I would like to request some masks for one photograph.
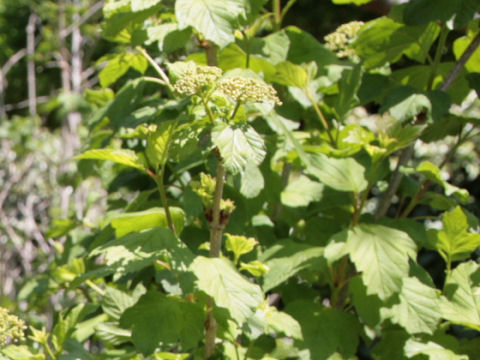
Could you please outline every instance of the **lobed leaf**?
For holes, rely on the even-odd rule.
[[[238,324],[242,324],[255,313],[255,310],[263,300],[263,295],[259,286],[252,283],[238,273],[232,263],[225,259],[219,258],[207,258],[199,255],[193,262],[190,267],[197,278],[196,285],[198,289],[204,292],[213,298],[217,307],[224,308],[228,310],[232,319],[236,321]]]
[[[227,169],[233,173],[237,173],[243,171],[249,162],[258,165],[262,162],[266,154],[263,140],[259,134],[249,124],[241,124],[229,125],[222,122],[217,124],[212,131],[212,142],[219,150],[224,164]]]
[[[121,326],[131,328],[132,332],[132,340],[138,350],[145,354],[150,354],[161,344],[169,344],[174,345],[179,342],[184,350],[193,349],[203,336],[204,330],[205,313],[200,305],[182,300],[176,297],[168,296],[156,291],[150,291],[142,296],[136,304],[125,311],[120,320]]]

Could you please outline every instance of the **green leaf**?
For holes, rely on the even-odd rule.
[[[349,286],[349,290],[351,294],[351,298],[352,302],[355,307],[355,310],[359,317],[361,319],[371,328],[375,328],[379,324],[381,320],[380,314],[380,310],[384,304],[377,295],[367,295],[367,289],[363,283],[361,277],[355,277],[350,281]]]
[[[131,68],[133,68],[143,74],[148,67],[148,62],[146,58],[141,54],[137,53],[121,53],[113,56],[108,56],[107,59],[103,58],[100,59],[99,62],[106,60],[108,60],[107,65],[100,71],[99,75],[100,84],[104,89],[115,82],[122,76]]]
[[[81,322],[77,323],[73,332],[69,340],[72,339],[78,340],[79,344],[84,342],[95,333],[95,329],[98,325],[103,323],[108,320],[108,316],[105,314],[100,314]]]
[[[480,247],[480,234],[469,232],[470,227],[466,216],[461,207],[457,206],[455,209],[449,212],[445,212],[443,218],[443,230],[429,230],[429,237],[431,245],[437,250],[450,267],[451,262],[465,259],[470,257],[470,255],[476,248]]]
[[[164,208],[151,208],[144,211],[107,215],[107,219],[115,230],[116,236],[119,237],[126,235],[132,232],[135,232],[156,227],[168,227],[167,217]],[[181,233],[185,222],[185,214],[183,209],[176,207],[168,207],[177,233]]]
[[[175,127],[175,121],[166,121],[157,125],[156,130],[148,132],[147,141],[147,145],[145,150],[149,163],[156,169],[164,166],[168,159],[168,153],[169,147]]]
[[[98,324],[95,329],[95,335],[99,337],[103,341],[113,345],[120,345],[131,341],[132,336],[131,331],[122,328],[115,322],[103,322],[105,323]]]
[[[313,246],[294,242],[290,240],[283,240],[268,248],[263,254],[259,260],[263,262],[269,269],[263,280],[263,286],[264,291],[268,291],[282,283],[292,276],[302,270],[309,269],[317,270],[325,268],[325,261],[323,257],[323,247]]]
[[[133,12],[140,11],[147,9],[156,5],[160,3],[163,0],[131,0],[131,9]]]
[[[105,314],[107,314],[111,320],[119,320],[122,313],[128,308],[134,305],[138,300],[147,290],[142,285],[138,285],[135,290],[135,291],[130,294],[110,286],[106,286],[105,293],[102,300],[102,308]]]
[[[154,264],[156,260],[161,259],[165,262],[169,263],[172,269],[183,270],[191,263],[193,256],[189,249],[178,239],[174,235],[169,229],[163,228],[153,228],[153,229],[141,232],[135,232],[111,241],[95,249],[90,252],[90,257],[103,255],[107,273],[112,273],[123,274],[138,271],[146,267]]]
[[[264,178],[262,173],[258,166],[254,165],[247,161],[244,171],[237,175],[240,179],[239,190],[241,194],[247,198],[254,198],[258,196],[265,186]]]
[[[365,168],[352,158],[341,159],[331,158],[319,153],[310,155],[310,166],[306,168],[307,173],[315,177],[322,183],[336,190],[343,191],[350,191],[358,194],[359,193],[367,188],[368,184],[365,178]]]
[[[416,259],[416,243],[404,232],[380,225],[370,224],[361,224],[352,229],[341,232],[334,236],[330,243],[325,249],[325,255],[330,263],[348,254],[355,265],[356,269],[360,272],[364,283],[367,288],[367,294],[376,294],[383,300],[400,291],[403,278],[409,275],[409,258]]]
[[[380,359],[397,360],[405,360],[404,350],[404,346],[406,342],[410,337],[405,331],[394,328],[382,331],[382,336],[379,342],[375,344],[374,348],[372,352],[376,358]]]
[[[278,311],[275,307],[267,305],[267,309],[261,309],[265,312],[266,320],[267,324],[266,333],[274,335],[281,333],[287,336],[291,337],[295,339],[302,339],[302,335],[301,328],[298,322],[290,315],[284,312]]]
[[[366,4],[374,0],[333,0],[331,1],[335,4],[343,5],[346,4],[350,4],[361,5]]]
[[[361,82],[362,76],[362,69],[360,65],[356,65],[351,68],[345,68],[342,72],[342,76],[338,83],[339,92],[336,98],[334,105],[339,121],[343,121],[345,115],[359,102],[356,98],[356,94]]]
[[[151,291],[141,297],[137,304],[125,311],[120,320],[121,326],[131,328],[132,332],[132,340],[138,350],[145,354],[150,354],[161,344],[168,344],[173,345],[177,343],[181,344],[183,350],[193,349],[203,337],[205,316],[204,312],[201,306],[197,304],[185,301],[175,297],[167,296],[159,292]]]
[[[412,358],[418,355],[426,355],[431,360],[469,360],[468,356],[455,354],[454,352],[432,341],[428,341],[427,343],[421,342],[411,338],[407,340],[404,350],[405,354],[408,358]]]
[[[467,30],[467,35],[456,39],[453,45],[453,51],[457,60],[461,57],[467,48],[478,33],[478,25]],[[480,53],[476,50],[469,58],[464,67],[470,72],[480,72]]]
[[[241,172],[249,162],[258,165],[262,162],[266,154],[263,140],[259,134],[249,124],[241,124],[229,125],[222,122],[217,124],[212,131],[212,142],[219,149],[224,164],[227,169],[233,173]]]
[[[82,154],[75,157],[75,159],[82,159],[105,160],[112,161],[116,163],[128,166],[144,171],[146,167],[143,162],[141,158],[139,158],[135,152],[131,150],[121,149],[123,150],[107,149],[97,149],[93,150],[89,150]]]
[[[420,62],[424,61],[429,49],[439,32],[438,26],[434,25],[420,26],[409,26],[396,22],[392,19],[387,17],[382,17],[371,21],[364,25],[360,31],[353,45],[356,52],[364,61],[365,68],[374,68],[382,66],[388,63],[395,63],[404,54]]]
[[[383,318],[391,318],[392,322],[397,323],[406,329],[409,334],[427,333],[432,334],[436,329],[441,317],[439,310],[439,297],[436,289],[430,287],[422,283],[416,278],[407,277],[402,279],[402,284],[399,296],[399,303],[394,305],[388,309],[382,309],[381,314]]]
[[[281,201],[284,205],[292,207],[299,207],[308,206],[311,202],[315,201],[319,201],[322,197],[324,188],[323,184],[311,180],[306,176],[302,175],[298,175],[291,180],[281,194]]]
[[[9,360],[45,360],[46,358],[44,354],[33,354],[26,345],[8,345],[8,346],[0,348],[0,353],[6,355]]]
[[[146,19],[155,14],[159,11],[161,5],[157,4],[141,10],[133,12],[130,6],[123,6],[122,2],[118,8],[112,9],[107,16],[106,14],[107,20],[104,25],[102,34],[106,39],[122,43],[131,43],[134,37],[136,31],[142,32],[142,28]],[[138,40],[136,44],[138,45]]]
[[[166,352],[161,352],[153,354],[155,360],[183,360],[187,359],[190,355],[190,354],[168,353]]]
[[[175,4],[175,13],[181,29],[191,26],[201,33],[208,40],[210,40],[223,48],[230,43],[234,42],[234,33],[236,22],[241,18],[246,18],[246,2],[243,0],[177,0]]]
[[[72,335],[78,323],[87,315],[96,309],[96,305],[79,304],[69,311],[68,309],[61,312],[57,321],[52,331],[52,344],[56,350],[63,349],[64,344]]]
[[[472,261],[468,261],[457,266],[447,277],[444,287],[444,297],[441,298],[440,308],[444,318],[454,323],[458,324],[480,331],[480,266]]]
[[[158,42],[158,46],[161,51],[166,53],[170,53],[177,50],[184,48],[187,44],[191,37],[192,32],[190,28],[179,30],[177,23],[164,23],[159,25],[153,26],[149,26],[147,29],[147,35],[148,39],[147,44]]]
[[[225,244],[226,249],[234,253],[234,263],[237,263],[241,255],[246,254],[252,251],[259,242],[253,238],[240,235],[234,235],[226,233],[225,235],[226,239]]]
[[[252,276],[259,277],[265,275],[269,270],[269,269],[266,265],[261,262],[257,260],[254,260],[247,263],[241,262],[240,263],[240,267],[238,268],[242,271],[246,271],[249,272]]]
[[[198,256],[191,265],[190,268],[197,278],[196,284],[197,288],[213,298],[217,307],[224,308],[228,310],[232,319],[241,324],[254,314],[255,310],[264,298],[260,287],[250,282],[245,278],[234,268],[233,264],[225,259],[217,258],[206,258],[202,256]]]
[[[475,0],[418,0],[409,2],[405,8],[403,16],[405,23],[412,25],[421,25],[439,21],[451,23],[453,20],[453,28],[458,29],[466,26],[469,21],[472,20],[478,8],[478,2]]]
[[[323,360],[328,359],[330,355],[338,352],[345,357],[353,356],[357,350],[361,328],[355,316],[352,314],[330,308],[323,307],[312,302],[302,301],[295,301],[287,305],[285,311],[293,316],[300,324],[304,340],[303,344],[310,354],[310,360]]]
[[[393,117],[402,122],[409,121],[422,112],[431,113],[432,105],[429,99],[426,95],[411,87],[406,86],[404,87],[397,87],[388,92],[385,96],[385,100],[379,112],[384,112],[388,111]]]
[[[395,81],[399,85],[410,86],[415,88],[417,92],[420,92],[427,88],[431,73],[430,65],[416,65],[396,70],[390,75],[390,79]],[[469,91],[468,83],[464,75],[467,72],[463,69],[447,92],[452,102],[457,104],[461,103]],[[437,73],[433,80],[432,89],[438,89],[445,80],[454,65],[451,61],[438,64]],[[435,113],[435,105],[440,106],[442,109],[444,104],[439,104],[429,96],[430,101],[435,104],[432,113],[432,118]],[[435,118],[436,122],[441,119]],[[429,92],[425,93],[428,97]]]
[[[248,66],[246,61],[247,57],[247,53],[235,43],[230,44],[219,52],[218,61],[218,65],[222,70],[226,71],[239,68],[240,69],[250,69],[258,74],[263,73],[263,77],[268,81],[273,77],[276,71],[275,67],[267,61],[257,56],[250,54]]]
[[[297,87],[303,89],[307,87],[309,81],[309,77],[307,72],[302,66],[291,63],[291,62],[286,61],[280,63],[276,65],[276,72],[272,81],[286,86],[292,86]]]
[[[468,191],[455,186],[450,184],[446,181],[443,178],[438,167],[434,164],[428,161],[424,161],[418,165],[416,170],[426,177],[429,180],[443,187],[447,196],[454,195],[457,199],[463,203],[465,203],[468,201],[469,195]]]

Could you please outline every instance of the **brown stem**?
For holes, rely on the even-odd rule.
[[[225,168],[222,164],[220,159],[217,167],[216,184],[212,210],[212,220],[210,224],[210,257],[219,257],[221,248],[222,238],[223,232],[225,225],[221,218],[221,203],[223,192],[225,173]],[[206,324],[205,351],[204,358],[207,359],[213,355],[215,350],[215,343],[217,328],[217,323],[213,314],[213,307],[214,303],[212,298],[208,298],[208,311]]]
[[[459,59],[446,78],[440,89],[443,91],[447,91],[456,79],[460,73],[466,63],[477,49],[480,45],[480,31],[472,41]]]
[[[414,151],[415,141],[413,144],[403,150],[396,168],[393,174],[388,187],[377,208],[375,216],[376,220],[384,216],[390,205],[391,201],[399,186],[402,176],[400,172],[400,167],[407,163],[412,158]],[[439,90],[447,91],[456,79],[466,63],[480,45],[480,31],[469,45],[446,78]]]
[[[216,183],[212,211],[212,220],[210,226],[210,257],[218,257],[220,254],[221,244],[224,225],[221,221],[221,200],[223,195],[223,191],[225,174],[225,169],[222,163],[222,159],[218,155],[219,161],[217,166]],[[213,313],[214,302],[212,298],[208,299],[207,319],[205,325],[206,334],[205,337],[205,344],[204,359],[209,359],[215,353],[215,342],[217,330],[217,323]],[[217,49],[216,45],[208,41],[203,44],[207,58],[207,64],[210,66],[217,66]],[[213,120],[213,115],[209,114],[211,117]],[[208,111],[207,103],[205,105]]]
[[[401,166],[405,165],[409,161],[413,154],[414,150],[414,144],[413,144],[401,151],[400,157],[394,172],[391,178],[387,189],[383,195],[377,208],[375,215],[375,219],[377,220],[384,216],[390,206],[392,200],[400,184],[402,178],[402,174],[400,171]]]

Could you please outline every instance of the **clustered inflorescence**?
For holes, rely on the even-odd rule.
[[[222,74],[222,70],[219,67],[198,65],[193,69],[186,70],[179,79],[175,82],[174,87],[175,91],[180,94],[189,96],[195,94],[199,95],[210,89],[215,89],[218,93],[227,97],[236,102],[242,103],[251,102],[258,102],[273,101],[278,104],[282,104],[276,94],[276,90],[270,85],[258,79],[236,76],[220,78]]]
[[[204,91],[215,83],[216,80],[222,75],[222,71],[220,68],[212,66],[196,66],[194,69],[185,71],[179,79],[175,83],[174,88],[179,94],[188,95],[192,95]]]
[[[353,61],[359,61],[358,55],[354,52],[356,51],[350,47],[351,42],[354,40],[364,23],[360,21],[353,21],[348,23],[347,23],[340,26],[333,32],[324,37],[326,43],[326,47],[337,54],[338,58],[347,57]]]
[[[218,83],[217,88],[220,92],[229,97],[235,101],[243,103],[250,102],[256,102],[273,101],[278,104],[282,104],[280,100],[277,96],[275,90],[272,86],[265,83],[263,81],[251,78],[235,77],[227,77],[221,79]]]
[[[16,316],[11,314],[4,308],[0,307],[0,346],[4,345],[10,342],[19,341],[24,339],[24,331],[26,328],[24,321],[20,319]]]

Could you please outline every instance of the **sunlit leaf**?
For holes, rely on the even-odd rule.
[[[320,200],[322,196],[324,188],[323,184],[311,180],[307,177],[303,175],[299,175],[298,177],[293,178],[293,180],[289,182],[286,188],[282,191],[281,196],[281,200],[283,204],[292,207],[300,207],[309,205],[311,202]]]
[[[459,355],[455,353],[451,350],[444,347],[432,341],[429,341],[426,343],[414,340],[415,339],[408,339],[405,345],[405,354],[408,358],[412,358],[418,355],[427,355],[429,360],[469,360],[468,356],[464,355]]]
[[[359,193],[365,189],[368,184],[365,178],[365,168],[352,158],[339,159],[328,157],[322,154],[314,154],[309,156],[310,160],[310,166],[306,169],[308,173],[318,179],[322,183],[334,189],[341,191],[350,191],[355,193]]]
[[[181,29],[186,27],[191,26],[201,33],[207,39],[212,41],[221,47],[224,47],[235,40],[233,35],[235,22],[240,18],[246,18],[246,2],[243,0],[177,0],[175,4],[175,13]]]
[[[444,295],[446,296],[441,298],[441,304],[440,308],[444,318],[454,323],[458,324],[480,331],[480,266],[472,261],[461,264],[453,270],[446,280],[444,288]]]
[[[262,162],[266,154],[263,140],[259,134],[252,127],[247,124],[242,124],[230,125],[223,123],[218,123],[212,131],[212,142],[217,146],[226,168],[233,173],[241,172],[249,162],[258,165]]]
[[[206,258],[199,255],[191,265],[191,269],[197,278],[196,286],[200,290],[204,292],[213,298],[216,306],[227,309],[234,320],[239,324],[241,324],[254,314],[256,308],[263,300],[263,295],[259,286],[250,282],[240,274],[229,261],[219,258]]]
[[[324,269],[325,265],[325,261],[323,257],[323,247],[315,246],[294,242],[290,240],[283,240],[268,248],[259,259],[268,266],[269,270],[264,276],[263,289],[267,291],[282,283],[292,276],[302,270],[310,268],[314,270]]]
[[[325,250],[325,255],[330,262],[334,261],[348,254],[355,265],[356,269],[360,272],[364,283],[367,288],[367,294],[376,294],[383,300],[400,291],[403,278],[409,275],[409,258],[415,259],[416,255],[416,243],[404,232],[380,225],[370,224],[361,224],[349,230],[343,231],[335,236]]]
[[[107,219],[115,230],[116,236],[120,237],[130,233],[152,228],[157,227],[168,227],[167,217],[164,208],[151,208],[144,211],[115,214],[108,215]],[[170,214],[177,233],[181,233],[185,220],[185,214],[182,208],[175,207],[169,207]]]
[[[443,218],[443,230],[437,230],[433,229],[429,231],[429,237],[430,243],[440,254],[445,260],[450,267],[451,261],[456,261],[468,258],[473,251],[480,246],[480,234],[469,232],[470,226],[468,223],[467,217],[460,207],[457,206],[456,208],[449,212],[445,212]]]
[[[382,309],[381,313],[383,317],[391,318],[392,322],[397,323],[404,327],[409,334],[425,333],[432,334],[436,328],[441,317],[439,310],[439,297],[436,289],[430,287],[425,285],[415,278],[408,277],[402,279],[402,284],[399,296],[399,303],[394,305],[389,309]]]
[[[102,160],[106,160],[131,167],[133,167],[143,171],[145,171],[145,166],[142,160],[132,150],[128,150],[102,149],[96,149],[94,150],[89,150],[80,155],[76,156],[76,159],[85,159]]]
[[[141,232],[134,232],[114,240],[108,242],[90,252],[90,257],[103,255],[106,267],[105,272],[109,273],[124,274],[138,271],[146,267],[154,264],[157,260],[161,259],[175,269],[181,270],[186,268],[192,261],[193,255],[187,247],[177,238],[173,234],[169,229],[163,228],[153,228],[153,229]]]

